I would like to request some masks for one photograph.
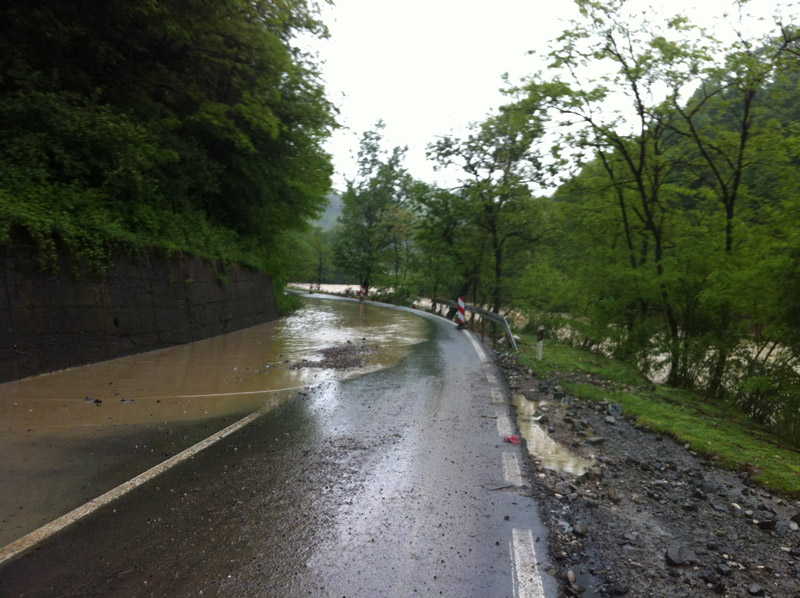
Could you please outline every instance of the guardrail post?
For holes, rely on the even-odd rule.
[[[537,360],[542,360],[543,356],[543,345],[544,327],[539,325],[537,333]]]
[[[466,304],[465,297],[458,297],[458,325],[459,329],[463,329],[466,325],[465,308]]]

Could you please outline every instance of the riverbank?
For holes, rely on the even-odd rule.
[[[551,529],[552,574],[562,581],[561,595],[585,597],[623,595],[657,597],[680,596],[799,596],[800,548],[800,454],[753,425],[748,426],[727,408],[699,404],[675,391],[646,383],[630,370],[611,360],[548,343],[543,362],[536,361],[533,340],[523,336],[519,353],[498,355],[512,393],[535,406],[531,419],[554,440],[594,465],[576,475],[547,466],[534,452],[532,487]]]

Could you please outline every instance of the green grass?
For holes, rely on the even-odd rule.
[[[521,361],[536,372],[544,374],[551,373],[566,373],[585,372],[599,375],[606,379],[629,385],[644,385],[647,381],[634,366],[593,353],[576,349],[550,341],[545,341],[546,350],[543,351],[543,359],[539,361],[535,360],[535,347],[536,341],[534,336],[522,334],[522,348]],[[531,345],[530,349],[526,349],[526,345]]]
[[[627,414],[634,416],[639,423],[671,436],[680,442],[690,444],[693,450],[711,459],[721,466],[733,470],[747,470],[757,482],[776,493],[789,496],[800,496],[800,451],[779,440],[777,436],[765,428],[754,423],[743,413],[729,404],[712,402],[688,391],[657,385],[654,391],[633,366],[546,340],[543,361],[535,360],[535,337],[522,334],[518,359],[520,364],[532,369],[541,377],[580,372],[596,374],[611,382],[626,386],[628,390],[615,390],[584,383],[562,383],[566,392],[582,399],[622,403]]]

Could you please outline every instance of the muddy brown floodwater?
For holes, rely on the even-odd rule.
[[[350,302],[325,300],[317,296],[309,298],[305,307],[288,318],[202,341],[26,379],[0,385],[0,542],[1,547],[168,458],[241,417],[266,406],[276,406],[306,388],[334,378],[358,375],[395,364],[424,336],[424,320],[410,313]],[[325,359],[334,347],[360,346],[357,363]],[[319,367],[292,368],[299,362]]]

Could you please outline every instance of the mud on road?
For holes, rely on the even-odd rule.
[[[594,464],[579,475],[546,468],[533,454],[533,493],[539,503],[543,521],[550,529],[551,574],[559,580],[559,596],[702,597],[706,596],[800,598],[800,501],[776,496],[753,483],[747,474],[720,470],[710,460],[699,457],[673,439],[636,424],[618,405],[584,400],[553,392],[562,380],[540,380],[516,365],[511,354],[497,355],[512,394],[521,394],[529,401],[544,402],[537,413],[538,423],[552,438],[580,456],[592,459]],[[569,381],[608,385],[598,377],[576,373]]]

